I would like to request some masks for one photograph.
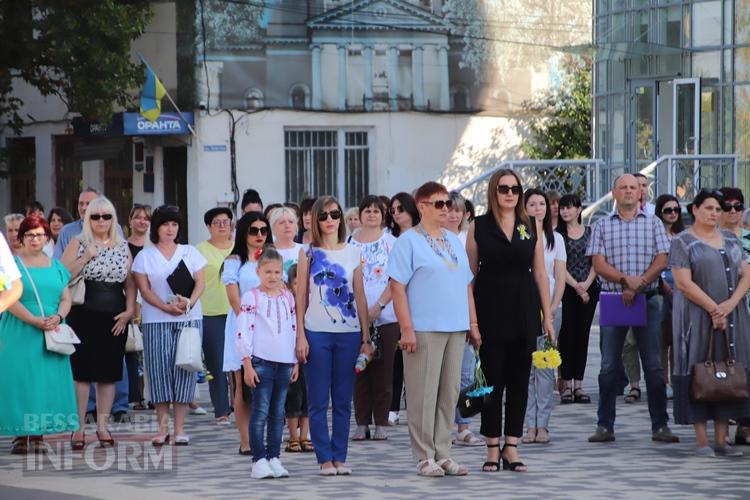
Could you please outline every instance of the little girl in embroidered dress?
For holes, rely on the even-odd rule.
[[[286,396],[290,381],[295,381],[299,372],[295,353],[296,337],[295,299],[283,283],[283,258],[273,247],[266,247],[258,261],[257,271],[261,284],[242,295],[240,310],[236,323],[235,344],[244,368],[244,381],[253,391],[250,433],[253,464],[251,477],[258,479],[274,477],[286,477],[290,474],[282,465],[279,457],[284,421]],[[263,442],[267,428],[267,442]]]

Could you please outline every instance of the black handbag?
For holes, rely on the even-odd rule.
[[[460,391],[457,407],[462,418],[470,418],[480,413],[485,406],[489,404],[488,398],[493,397],[490,395],[485,395],[474,397],[467,396],[469,395],[467,394],[476,388],[475,384],[474,384]]]
[[[195,286],[195,281],[185,263],[182,259],[173,272],[168,276],[166,280],[171,289],[174,294],[179,295],[183,297],[190,298]]]

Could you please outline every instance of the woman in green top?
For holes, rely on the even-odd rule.
[[[13,382],[0,384],[0,400],[3,406],[0,416],[0,435],[16,436],[13,442],[12,454],[25,454],[33,443],[35,450],[43,450],[42,435],[78,430],[79,426],[73,380],[69,357],[48,351],[45,346],[44,331],[54,329],[70,312],[71,300],[67,287],[70,274],[59,261],[48,258],[42,251],[52,233],[44,217],[32,216],[24,219],[20,224],[18,236],[23,245],[15,259],[20,271],[24,291],[19,301],[12,305],[0,319],[0,361],[6,380]],[[33,287],[38,291],[43,310],[41,312]]]
[[[210,234],[209,239],[200,243],[196,247],[208,262],[205,271],[206,286],[201,300],[203,311],[203,338],[202,343],[206,367],[212,377],[209,382],[209,391],[217,424],[226,425],[230,423],[227,379],[223,372],[224,331],[229,305],[226,290],[221,280],[221,267],[233,248],[232,231],[233,212],[228,207],[215,207],[204,213],[204,222]]]

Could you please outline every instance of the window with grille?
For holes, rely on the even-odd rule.
[[[367,131],[324,130],[285,130],[285,141],[286,197],[288,201],[297,202],[308,197],[316,198],[325,195],[335,195],[346,206],[356,206],[369,189],[369,148]],[[341,170],[338,165],[344,165]]]

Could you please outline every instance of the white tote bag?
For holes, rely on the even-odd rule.
[[[142,333],[138,325],[132,322],[128,324],[127,331],[127,338],[125,348],[125,353],[138,352],[143,351],[143,338]]]
[[[202,342],[200,330],[198,328],[190,326],[184,326],[181,331],[178,339],[175,360],[175,365],[179,368],[189,371],[199,372],[203,370],[202,353]]]

